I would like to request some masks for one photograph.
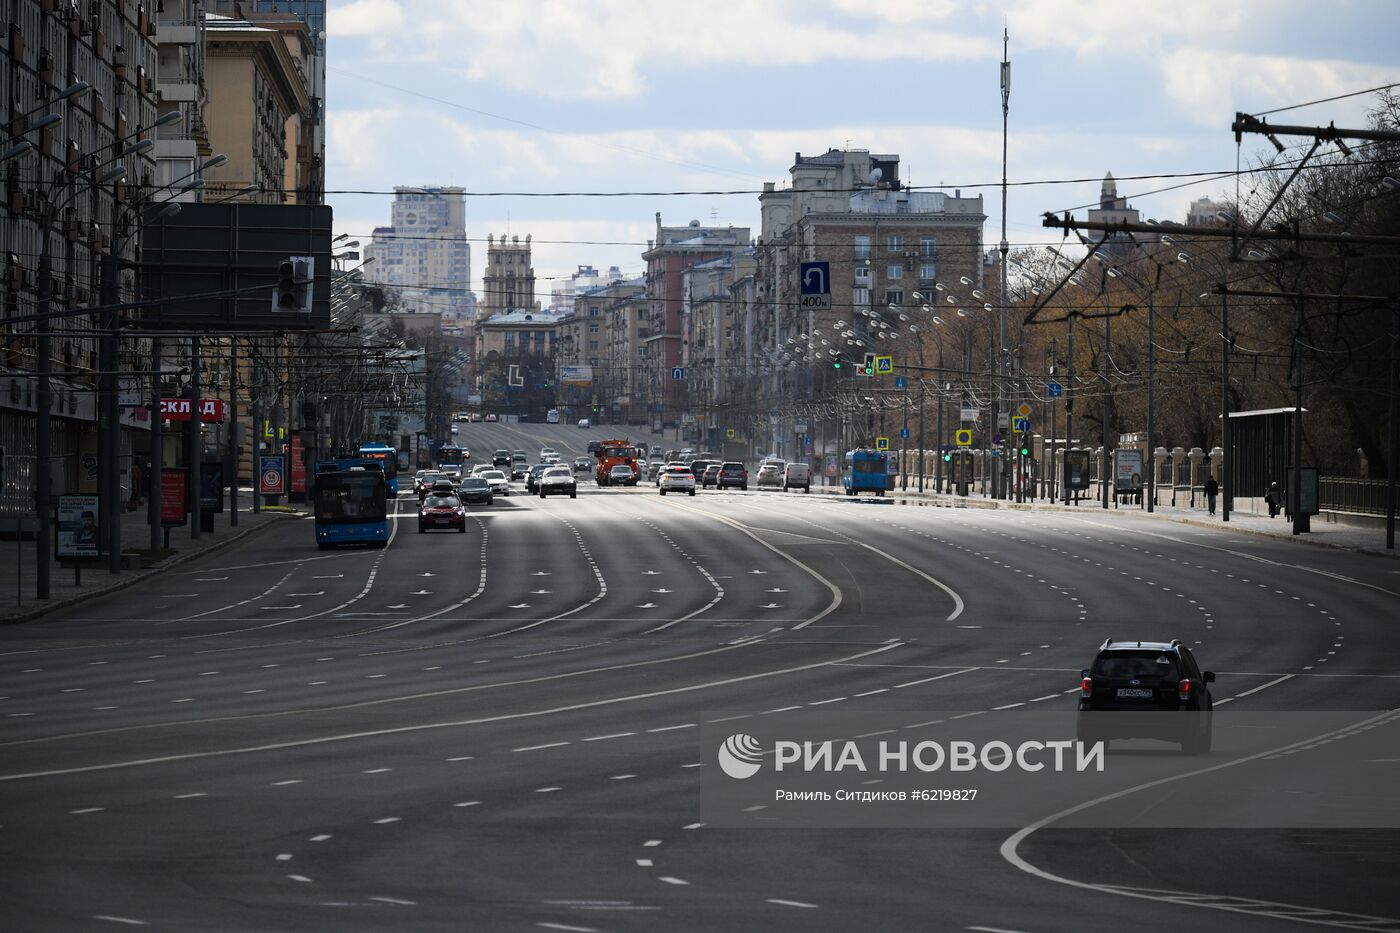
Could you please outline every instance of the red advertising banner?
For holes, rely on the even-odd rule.
[[[299,435],[294,434],[291,439],[291,480],[290,491],[294,493],[306,493],[306,465],[304,459],[302,443]]]
[[[161,403],[161,415],[163,419],[173,421],[189,421],[192,417],[192,400],[183,398],[162,398]],[[200,399],[200,422],[224,422],[226,414],[225,402],[221,399]]]
[[[186,504],[187,471],[183,468],[163,468],[161,474],[161,484],[160,519],[163,524],[181,524],[185,522],[187,509]]]

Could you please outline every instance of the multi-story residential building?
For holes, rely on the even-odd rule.
[[[551,297],[550,310],[555,313],[566,314],[572,312],[575,298],[580,294],[593,288],[620,280],[623,276],[618,266],[611,266],[606,273],[600,273],[590,265],[577,266],[577,271],[565,279],[553,282],[551,286]]]
[[[485,411],[541,418],[555,402],[555,381],[558,377],[557,340],[561,316],[536,309],[518,309],[478,320],[476,329],[477,363],[476,374],[477,386]]]
[[[314,51],[305,23],[293,17],[267,14],[255,21],[207,13],[205,19],[209,144],[213,151],[227,156],[228,161],[206,173],[206,196],[276,204],[285,203],[317,204],[323,197],[313,184],[320,171],[319,158],[306,141],[312,122],[312,105],[305,73]],[[253,193],[239,194],[249,186],[257,186]]]
[[[38,0],[15,0],[7,5],[8,39],[0,48],[6,159],[3,165],[4,198],[0,200],[0,287],[5,317],[23,321],[6,321],[0,353],[0,446],[5,452],[0,513],[35,515],[36,505],[39,340],[38,328],[61,330],[48,339],[51,395],[48,472],[52,494],[98,491],[91,465],[98,462],[97,374],[101,368],[95,320],[80,313],[34,322],[40,301],[41,268],[47,259],[48,311],[76,312],[104,301],[130,301],[136,295],[132,267],[137,257],[140,197],[155,188],[156,165],[152,151],[131,151],[138,141],[155,137],[157,53],[151,5],[109,0],[59,4]],[[146,444],[145,417],[130,411],[109,427],[120,439],[116,463],[124,497],[129,497],[132,450]],[[144,342],[126,341],[111,367],[131,368]]]
[[[312,46],[304,61],[304,74],[310,106],[309,119],[301,128],[297,145],[308,150],[304,158],[308,171],[302,181],[307,199],[301,203],[321,203],[324,198],[326,65],[326,8],[328,0],[213,0],[215,12],[243,17],[255,22],[265,22],[274,18],[293,17],[303,23]],[[168,0],[161,0],[167,10],[172,5]]]
[[[444,322],[470,322],[475,315],[475,301],[471,289],[471,251],[466,232],[464,189],[459,187],[396,187],[389,227],[375,227],[371,241],[363,250],[365,262],[373,262],[373,276],[379,283],[395,287],[402,312],[441,313]]]
[[[750,245],[750,230],[746,227],[703,227],[697,219],[682,227],[664,227],[656,212],[656,233],[642,257],[647,262],[646,283],[648,304],[646,326],[649,333],[642,343],[639,393],[646,412],[646,420],[657,428],[677,424],[685,411],[684,382],[670,376],[683,365],[683,344],[682,311],[684,299],[684,271],[692,265],[731,254]]]
[[[1227,202],[1217,201],[1207,197],[1202,197],[1191,202],[1187,211],[1185,223],[1189,226],[1211,226],[1223,224],[1227,222],[1221,218],[1219,214],[1233,215],[1235,210],[1233,205]]]
[[[760,410],[770,412],[768,447],[790,452],[806,416],[776,414],[786,403],[812,399],[844,375],[830,365],[838,353],[850,362],[876,346],[871,328],[887,308],[921,307],[939,282],[960,284],[964,277],[979,288],[983,274],[983,198],[962,198],[959,192],[911,192],[900,185],[898,155],[872,155],[864,150],[831,150],[818,157],[796,157],[790,188],[779,191],[768,183],[760,198],[765,225],[759,240],[756,291],[759,303],[753,353],[765,361],[766,376],[755,386]],[[814,311],[802,307],[799,274],[802,261],[830,262],[830,310]]]
[[[749,290],[736,287],[741,280],[751,279],[756,269],[756,250],[752,248],[690,266],[684,273],[683,333],[683,356],[688,411],[695,419],[696,429],[692,437],[707,449],[719,450],[722,439],[748,441],[754,409],[749,379],[758,369],[752,350],[753,306]]]
[[[162,115],[176,109],[182,115],[179,121],[158,128],[154,153],[157,165],[156,184],[173,186],[169,197],[182,201],[196,201],[203,195],[198,191],[181,191],[179,180],[192,180],[199,165],[213,155],[209,142],[207,119],[208,89],[206,78],[206,42],[203,0],[166,0],[156,14],[158,54],[157,90],[158,106]]]

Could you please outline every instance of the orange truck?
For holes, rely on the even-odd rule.
[[[626,484],[636,486],[640,478],[637,460],[639,452],[627,438],[602,440],[596,453],[597,463],[595,478],[599,486],[610,485],[610,472],[615,465],[624,464],[632,468],[633,478]]]

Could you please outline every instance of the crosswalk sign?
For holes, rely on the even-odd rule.
[[[876,374],[889,374],[893,373],[892,356],[880,355],[875,357],[875,370]]]
[[[876,451],[888,451],[890,447],[890,439],[887,437],[876,437]]]

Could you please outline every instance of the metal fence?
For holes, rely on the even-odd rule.
[[[1326,510],[1372,514],[1386,514],[1386,480],[1374,479],[1324,476],[1319,478],[1319,508]]]

